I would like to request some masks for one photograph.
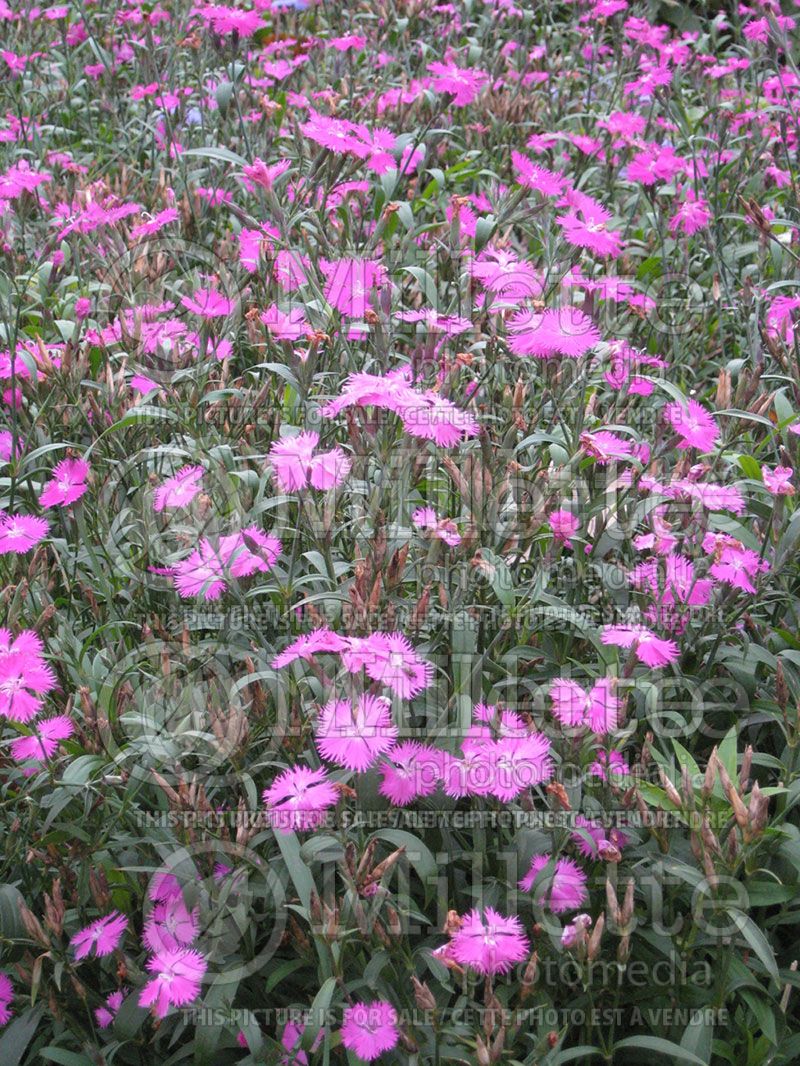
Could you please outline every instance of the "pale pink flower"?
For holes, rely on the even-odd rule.
[[[612,731],[618,727],[620,708],[620,699],[614,695],[613,682],[611,678],[603,678],[595,682],[588,693],[574,681],[566,679],[557,679],[551,687],[550,694],[553,705],[554,716],[564,725],[570,727],[586,727],[600,736]]]
[[[519,918],[515,916],[506,917],[487,905],[482,912],[476,909],[465,916],[460,929],[453,938],[451,948],[453,957],[460,965],[469,967],[480,974],[490,975],[507,973],[513,965],[526,958],[531,948]]]
[[[199,906],[189,911],[181,894],[177,894],[164,901],[156,903],[144,924],[142,936],[143,943],[150,951],[175,950],[191,945],[199,934]]]
[[[188,505],[200,491],[200,483],[205,472],[203,467],[198,465],[186,465],[156,489],[154,497],[154,511],[158,512]]]
[[[238,578],[250,576],[257,572],[267,572],[272,568],[281,550],[281,542],[274,536],[266,534],[255,526],[250,526],[235,534],[220,537],[216,546],[206,539],[201,539],[200,544],[187,558],[173,567],[167,569],[180,596],[186,598],[203,595],[206,600],[218,599],[227,587],[228,577]]]
[[[364,694],[353,704],[348,700],[333,700],[326,705],[321,715],[316,735],[317,746],[323,758],[355,771],[364,772],[383,754],[393,747],[398,731],[392,721],[390,701],[384,697]]]

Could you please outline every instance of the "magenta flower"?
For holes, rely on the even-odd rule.
[[[229,300],[216,290],[210,289],[199,289],[190,297],[183,297],[180,302],[182,306],[202,317],[207,319],[224,317],[230,314],[234,306],[233,302]]]
[[[33,736],[21,737],[11,743],[11,755],[18,763],[33,760],[40,763],[52,757],[58,748],[58,742],[71,736],[74,731],[74,724],[68,716],[57,716],[38,721],[35,726],[36,731]],[[35,772],[35,768],[27,768],[24,772],[27,777]]]
[[[614,625],[604,627],[601,636],[601,643],[626,648],[634,648],[637,657],[641,663],[651,667],[662,667],[677,660],[680,653],[677,645],[674,641],[661,638],[645,627],[632,625]]]
[[[358,1002],[344,1009],[341,1033],[343,1046],[365,1061],[373,1061],[396,1046],[399,1041],[398,1017],[394,1007],[390,1003],[383,1001],[374,1001],[370,1003]]]
[[[113,1022],[127,992],[125,988],[110,994],[106,999],[106,1006],[98,1008],[94,1011],[99,1028],[104,1029],[108,1028]]]
[[[285,833],[294,830],[304,831],[315,828],[324,822],[327,810],[337,803],[339,796],[336,788],[328,779],[327,771],[323,769],[312,770],[308,767],[298,765],[282,772],[262,795],[268,810],[268,819],[273,828]]]
[[[371,309],[371,297],[376,296],[386,281],[386,269],[379,260],[369,260],[357,258],[347,258],[330,262],[321,260],[321,267],[327,279],[324,294],[328,303],[346,317],[363,318],[367,310]]]
[[[457,547],[461,542],[461,537],[453,520],[448,518],[439,518],[434,510],[426,507],[416,509],[411,516],[413,524],[427,533],[431,537],[442,540],[451,547]]]
[[[44,519],[31,516],[19,515],[10,515],[0,510],[0,555],[11,553],[24,554],[41,541],[49,533],[49,523]]]
[[[390,702],[387,698],[367,694],[360,697],[354,706],[347,700],[334,700],[327,704],[322,713],[316,736],[317,747],[324,758],[348,769],[362,772],[368,769],[380,755],[390,750],[395,742],[398,731],[391,718]]]
[[[352,674],[363,668],[371,679],[382,683],[403,699],[411,699],[430,685],[433,677],[433,666],[419,657],[408,639],[401,633],[386,633],[376,632],[365,638],[350,638],[348,650],[342,653],[342,663]]]
[[[75,934],[71,939],[70,944],[75,950],[75,958],[79,961],[88,956],[93,949],[97,957],[109,955],[116,949],[128,924],[127,918],[116,910],[95,921]]]
[[[394,806],[405,806],[418,797],[430,795],[436,790],[441,776],[442,766],[442,752],[415,741],[407,741],[395,746],[381,764],[380,769],[382,779],[379,789],[380,794],[388,798]]]
[[[12,641],[8,630],[0,630],[0,715],[23,723],[31,720],[38,712],[43,704],[42,696],[56,687],[56,677],[49,665],[44,662],[41,653],[42,645],[37,635],[30,631],[23,631]]]
[[[39,498],[39,502],[44,508],[58,505],[66,506],[78,500],[87,490],[86,480],[89,472],[89,466],[83,459],[65,459],[58,463],[53,470],[53,476],[46,484]]]
[[[514,964],[523,960],[528,954],[530,946],[519,918],[515,916],[504,917],[491,907],[485,907],[482,914],[477,908],[464,917],[461,927],[452,940],[452,956],[460,965],[469,967],[480,974],[489,975],[508,972]]]
[[[579,909],[588,899],[586,875],[572,859],[560,858],[556,860],[553,873],[538,886],[535,902],[541,906],[546,906],[555,913]],[[528,873],[518,883],[520,888],[530,892],[538,876],[552,860],[550,854],[536,855],[532,860]]]
[[[205,472],[203,467],[198,465],[186,465],[160,485],[155,492],[153,508],[156,512],[188,505],[201,489],[200,483]]]
[[[576,358],[585,354],[600,341],[600,333],[586,314],[573,306],[536,312],[521,311],[509,323],[510,338],[509,348],[513,354],[520,356],[532,355],[542,359],[559,355]]]
[[[351,468],[351,461],[340,447],[316,455],[312,454],[319,442],[319,434],[309,430],[292,437],[284,437],[272,445],[269,454],[278,486],[285,492],[298,491],[307,487],[309,483],[315,488],[327,490],[340,484],[347,476]]]
[[[0,1025],[6,1025],[12,1016],[13,1012],[11,1011],[10,1006],[14,998],[13,984],[7,974],[0,972]]]
[[[711,413],[695,400],[689,398],[685,405],[677,400],[665,407],[665,416],[672,427],[680,437],[678,447],[682,449],[697,448],[702,452],[710,452],[719,438],[720,431]]]
[[[185,1006],[194,1000],[199,996],[201,984],[207,968],[206,958],[198,951],[186,949],[162,950],[147,961],[147,970],[155,975],[141,990],[138,1002],[141,1007],[152,1006],[155,1017],[160,1019],[166,1016],[171,1006]]]
[[[548,521],[556,541],[564,544],[565,546],[572,547],[570,538],[576,533],[580,526],[580,520],[573,514],[566,510],[558,510],[550,513]]]

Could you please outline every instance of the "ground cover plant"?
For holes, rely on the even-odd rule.
[[[800,418],[800,84],[797,6],[766,0],[749,4],[383,0],[342,5],[301,0],[71,2],[48,7],[0,0],[0,820],[0,1065],[334,1064],[793,1063],[799,1060],[800,518],[796,503]]]

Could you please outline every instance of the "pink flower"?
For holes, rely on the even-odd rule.
[[[567,679],[556,679],[551,687],[550,695],[553,705],[553,715],[566,727],[586,726],[594,733],[602,735],[617,728],[620,709],[620,701],[613,693],[613,683],[611,679],[605,678],[597,681],[588,693],[574,681]]]
[[[380,769],[382,779],[379,789],[380,794],[386,797],[396,806],[405,806],[416,798],[432,794],[436,789],[441,775],[442,753],[437,750],[415,741],[408,741],[395,746],[381,764]]]
[[[40,763],[52,757],[58,748],[58,742],[71,736],[74,731],[74,724],[68,716],[57,716],[42,720],[36,723],[34,735],[20,738],[11,743],[11,755],[18,763],[33,760]],[[35,772],[35,768],[27,768],[24,772],[27,777]]]
[[[667,420],[680,437],[679,448],[684,449],[693,447],[705,452],[710,451],[718,440],[720,433],[713,416],[703,406],[693,399],[688,399],[685,405],[681,402],[676,401],[666,406],[665,413]]]
[[[281,550],[281,542],[272,535],[265,534],[254,525],[235,534],[220,537],[216,547],[206,538],[201,539],[200,544],[184,561],[167,570],[172,576],[175,587],[183,599],[201,595],[207,600],[218,599],[227,587],[228,576],[235,578],[247,577],[257,572],[267,572],[272,568]]]
[[[116,949],[128,924],[127,918],[115,910],[81,930],[72,937],[70,943],[75,950],[75,958],[79,961],[88,956],[93,948],[97,957],[109,955]]]
[[[199,934],[199,906],[189,911],[181,894],[177,894],[164,901],[156,904],[145,922],[142,937],[143,942],[149,951],[176,950],[191,945]]]
[[[554,871],[538,887],[535,902],[541,906],[546,906],[556,914],[576,910],[586,902],[588,898],[586,875],[572,859],[560,858],[555,861]],[[552,861],[550,854],[536,855],[532,860],[528,873],[518,883],[520,888],[530,892],[537,878]]]
[[[0,510],[0,555],[11,553],[24,554],[41,541],[49,533],[49,523],[44,519],[31,516],[19,515],[10,515]]]
[[[198,465],[186,465],[156,489],[153,507],[156,512],[188,505],[200,490],[200,482],[205,472],[203,467]]]
[[[476,908],[464,918],[461,927],[452,940],[452,957],[463,966],[467,966],[479,973],[489,975],[508,972],[514,964],[523,960],[528,954],[530,946],[519,918],[515,916],[504,917],[491,907],[484,907],[483,914]]]
[[[168,208],[163,210],[147,221],[140,224],[132,228],[130,235],[132,240],[136,240],[142,236],[149,236],[159,231],[171,222],[176,221],[179,217],[179,213],[177,209],[173,208]]]
[[[197,8],[196,12],[202,21],[208,25],[214,32],[220,35],[236,34],[242,38],[248,38],[265,25],[263,21],[259,10],[244,10],[222,5],[207,4]]]
[[[630,774],[630,769],[621,753],[615,750],[608,752],[600,750],[597,758],[589,767],[589,774],[611,784],[620,785],[626,782]]]
[[[419,657],[407,637],[400,633],[388,633],[376,632],[365,638],[350,638],[348,650],[342,653],[342,663],[352,674],[363,668],[372,680],[380,682],[403,699],[411,699],[430,685],[433,677],[433,666]]]
[[[327,490],[340,484],[347,476],[351,468],[351,461],[340,447],[313,456],[312,452],[319,442],[319,434],[313,431],[306,431],[292,437],[285,437],[273,444],[270,450],[269,457],[272,463],[276,480],[284,492],[299,491],[310,484],[315,488]]]
[[[482,70],[461,68],[453,63],[432,62],[428,67],[428,71],[435,76],[429,79],[430,87],[436,92],[454,95],[453,104],[459,107],[465,106],[473,102],[490,79],[490,75]]]
[[[587,202],[569,210],[566,214],[556,217],[556,221],[562,229],[566,240],[577,247],[585,248],[599,255],[617,258],[622,253],[622,237],[617,231],[608,229],[608,223],[612,217],[610,213],[587,197]]]
[[[268,810],[268,818],[271,825],[280,832],[286,833],[295,830],[303,831],[316,828],[325,820],[325,813],[328,808],[335,806],[338,800],[338,792],[327,776],[325,769],[312,770],[308,767],[299,765],[283,771],[262,795]]]
[[[390,1003],[383,1001],[374,1001],[370,1003],[358,1002],[344,1009],[341,1033],[343,1046],[365,1061],[373,1061],[396,1046],[399,1041],[398,1018],[397,1013]]]
[[[613,625],[604,627],[600,637],[603,644],[635,649],[635,653],[640,662],[651,667],[660,667],[676,661],[679,656],[679,650],[674,641],[663,639],[645,627],[632,625]]]
[[[488,791],[504,802],[509,802],[525,790],[549,780],[553,775],[554,770],[550,750],[550,742],[546,736],[537,733],[522,737],[506,737],[485,746],[484,754],[490,769],[490,781]]]
[[[53,476],[46,484],[39,498],[39,502],[44,508],[58,505],[66,506],[78,500],[87,490],[86,478],[89,472],[89,465],[83,459],[65,459],[58,463],[53,470]]]
[[[580,526],[580,520],[570,512],[565,510],[558,510],[550,513],[548,520],[551,529],[554,535],[555,540],[569,547],[572,547],[570,537],[576,533]]]
[[[206,959],[199,951],[187,949],[161,950],[147,962],[147,970],[156,975],[141,990],[138,1002],[141,1007],[153,1006],[153,1012],[156,1018],[165,1018],[171,1006],[185,1006],[199,996],[201,984],[207,968]]]
[[[99,1028],[104,1029],[108,1028],[112,1023],[122,1003],[127,991],[122,989],[110,994],[106,999],[106,1006],[98,1008],[94,1011]]]
[[[696,198],[693,190],[689,189],[686,194],[686,199],[682,202],[669,224],[670,232],[675,233],[681,230],[688,235],[692,235],[702,229],[707,228],[713,216],[706,201],[701,198]]]
[[[38,712],[44,703],[41,697],[56,687],[56,678],[52,669],[45,662],[41,655],[42,645],[37,635],[31,631],[22,631],[13,642],[8,630],[2,629],[0,633],[0,715],[22,723],[30,721]]]
[[[589,819],[582,815],[578,815],[575,820],[575,826],[582,832],[573,832],[570,837],[585,858],[594,859],[602,856],[602,852],[605,846],[610,845],[621,851],[630,842],[628,836],[623,832],[615,827],[605,828],[600,821]]]
[[[790,496],[795,494],[795,489],[791,482],[794,473],[792,467],[776,466],[771,472],[768,467],[764,467],[762,471],[763,480],[769,492],[776,496]]]
[[[316,737],[317,746],[323,758],[356,771],[363,772],[369,768],[380,755],[390,750],[395,742],[398,730],[392,722],[389,699],[365,694],[353,705],[347,700],[334,700],[328,703],[322,713]]]
[[[379,291],[386,282],[386,269],[379,260],[368,260],[357,258],[347,258],[330,262],[322,261],[321,266],[327,280],[324,292],[325,299],[345,317],[363,318],[367,310],[371,309],[371,297]]]
[[[552,309],[539,313],[522,311],[510,321],[509,330],[512,334],[508,345],[513,354],[520,356],[533,355],[540,358],[562,355],[574,358],[582,356],[600,341],[600,333],[586,314],[574,307],[566,307],[558,309]]]
[[[274,303],[264,312],[260,315],[260,319],[267,327],[270,332],[276,339],[296,341],[303,337],[311,330],[305,315],[304,307],[292,306],[288,312],[284,312]]]
[[[751,579],[756,577],[761,572],[769,570],[769,564],[760,558],[759,554],[752,550],[734,546],[726,546],[721,549],[718,561],[714,562],[710,569],[710,573],[719,580],[748,593],[755,594],[756,589]]]
[[[234,306],[233,302],[229,300],[216,290],[210,289],[199,289],[190,297],[183,297],[180,302],[182,306],[204,318],[213,318],[224,317],[230,314]]]
[[[419,508],[413,512],[411,517],[414,525],[426,531],[429,536],[442,540],[451,547],[457,547],[461,542],[461,537],[457,530],[455,523],[452,519],[444,518],[440,519],[432,508]]]
[[[13,984],[7,974],[0,972],[0,1025],[6,1025],[14,1013],[10,1010],[10,1005],[14,998]]]
[[[280,669],[299,658],[310,661],[316,653],[334,653],[338,654],[345,651],[349,648],[349,640],[339,635],[324,627],[302,635],[285,648],[271,663],[272,669]]]
[[[581,434],[580,441],[581,446],[586,453],[594,458],[599,465],[603,465],[612,460],[628,460],[638,457],[644,459],[643,446],[635,444],[631,441],[625,439],[610,431],[600,430],[595,432],[585,432]]]
[[[564,176],[532,163],[528,158],[516,151],[512,151],[511,156],[519,184],[535,190],[546,196],[551,197],[560,195],[567,181]]]

